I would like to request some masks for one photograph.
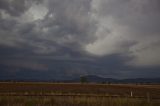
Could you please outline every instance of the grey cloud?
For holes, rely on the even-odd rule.
[[[134,58],[136,59],[131,60],[130,64],[133,65],[140,66],[155,65],[159,65],[160,61],[158,57],[159,51],[159,46],[160,45],[155,42],[160,42],[160,36],[159,38],[160,30],[160,23],[159,19],[160,17],[159,10],[160,4],[158,0],[152,0],[154,1],[146,0],[137,1],[133,0],[98,0],[100,1],[93,0],[92,3],[92,13],[95,20],[97,20],[98,24],[96,35],[98,39],[94,42],[89,44],[86,46],[86,50],[94,54],[99,55],[107,55],[119,53],[123,55],[136,57]],[[110,33],[107,33],[106,30],[109,30]],[[101,39],[101,36],[103,36],[103,39]],[[152,45],[156,43],[158,45]],[[138,50],[142,50],[141,52]],[[147,47],[150,46],[149,48]],[[154,60],[152,61],[149,60]]]

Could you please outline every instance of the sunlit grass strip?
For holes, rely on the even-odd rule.
[[[130,98],[147,98],[149,97],[141,96],[134,96],[126,95],[124,96],[120,95],[116,95],[102,94],[104,95],[100,94],[88,94],[74,93],[53,93],[55,92],[47,93],[40,92],[38,93],[27,93],[29,92],[21,93],[12,92],[10,93],[0,93],[0,96],[67,96],[67,97],[71,96],[76,97],[76,96],[85,97],[99,97],[104,98],[102,97],[106,98],[104,97],[109,98],[107,97],[116,98],[121,98],[119,97],[123,98],[127,98],[125,97]],[[160,98],[149,98],[152,99],[160,99]]]

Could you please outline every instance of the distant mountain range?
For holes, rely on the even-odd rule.
[[[101,77],[94,75],[88,75],[86,76],[80,76],[82,77],[75,79],[69,81],[72,82],[81,82],[82,79],[81,78],[85,79],[86,82],[93,83],[156,83],[160,84],[160,78],[137,78],[125,79],[121,79],[107,78]]]
[[[123,79],[107,78],[102,77],[94,75],[85,75],[87,76],[82,76],[78,78],[70,79],[63,80],[47,79],[34,79],[36,78],[28,79],[15,79],[17,78],[13,79],[0,79],[0,81],[11,81],[15,82],[13,81],[18,82],[29,82],[27,81],[32,82],[57,82],[76,83],[82,82],[82,79],[84,83],[109,83],[107,84],[114,83],[132,83],[139,84],[137,83],[144,84],[146,83],[147,84],[151,83],[149,84],[160,84],[160,78],[137,78]]]

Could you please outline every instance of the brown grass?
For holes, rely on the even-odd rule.
[[[86,84],[56,83],[31,83],[27,82],[17,83],[13,83],[9,82],[11,83],[0,83],[0,106],[53,106],[160,106],[160,85],[143,85],[121,84],[109,84],[111,85],[103,84]],[[131,90],[133,93],[133,97],[130,97]]]
[[[133,92],[133,96],[140,97],[145,97],[149,94],[150,97],[155,98],[160,98],[160,85],[127,85],[129,84],[123,85],[116,85],[98,84],[70,84],[56,83],[58,84],[52,83],[0,83],[0,94],[11,93],[22,94],[26,93],[31,94],[36,94],[43,93],[41,94],[55,93],[53,94],[57,93],[57,94],[61,93],[81,94],[91,94],[108,95],[113,95],[126,96],[130,96],[130,92],[132,91]]]
[[[89,97],[56,97],[26,97],[16,96],[18,97],[4,96],[6,97],[2,96],[4,97],[0,97],[0,106],[160,106],[160,101],[158,100],[153,100],[148,102],[146,99],[127,98],[107,98]]]

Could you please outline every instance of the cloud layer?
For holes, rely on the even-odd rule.
[[[86,74],[93,74],[104,75],[110,77],[130,77],[130,75],[141,76],[148,76],[154,70],[157,74],[160,64],[160,60],[159,56],[160,52],[160,0],[139,0],[141,1],[130,0],[60,0],[0,0],[0,66],[2,70],[7,70],[7,71],[0,72],[7,76],[8,70],[20,70],[28,69],[33,70],[45,70],[46,76],[53,72],[53,77],[70,76]],[[151,71],[146,71],[150,69]],[[156,76],[156,74],[151,76]]]

